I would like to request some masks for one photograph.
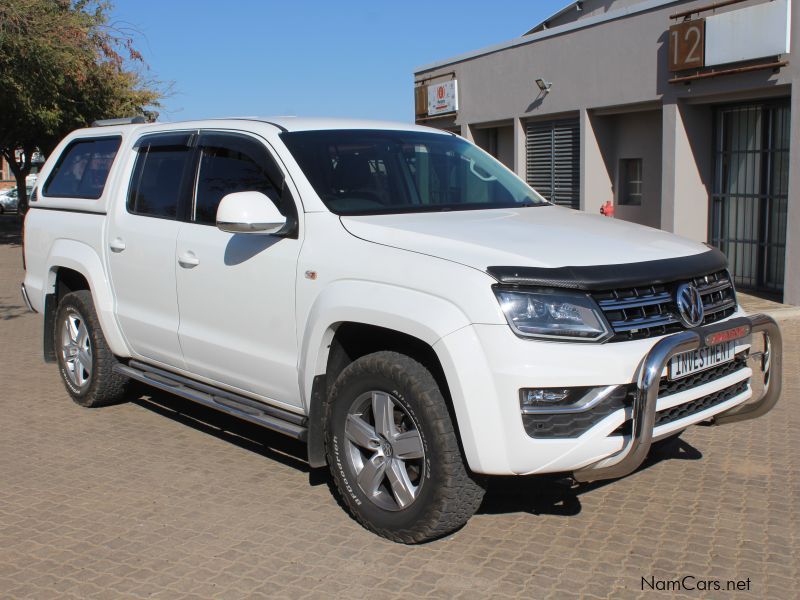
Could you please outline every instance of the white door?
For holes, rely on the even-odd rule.
[[[136,160],[126,201],[116,203],[106,234],[109,269],[117,304],[116,313],[119,324],[132,350],[141,357],[183,369],[183,360],[178,337],[179,320],[175,278],[176,274],[175,249],[180,224],[178,220],[191,196],[193,150],[190,146],[194,133],[170,133],[147,136],[138,143]]]
[[[181,225],[177,245],[177,284],[180,319],[179,336],[187,370],[220,383],[288,405],[300,406],[295,323],[295,287],[296,267],[301,243],[297,236],[222,233],[215,225],[217,206],[224,195],[240,191],[259,191],[268,196],[293,223],[297,222],[293,199],[281,193],[283,176],[263,143],[244,134],[201,133],[199,167],[190,221]]]

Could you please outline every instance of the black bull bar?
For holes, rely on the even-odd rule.
[[[773,318],[763,314],[756,315],[731,319],[724,322],[685,331],[666,337],[657,342],[644,358],[640,372],[632,409],[632,433],[625,447],[618,453],[574,472],[574,479],[581,482],[618,478],[630,474],[640,466],[649,452],[652,442],[660,380],[665,367],[674,355],[712,345],[717,342],[708,343],[709,339],[713,340],[715,335],[744,327],[752,334],[762,333],[764,337],[764,351],[750,355],[759,358],[764,384],[763,393],[758,400],[747,402],[713,417],[713,424],[720,425],[757,418],[765,414],[772,409],[780,397],[782,382],[782,340],[780,330]]]

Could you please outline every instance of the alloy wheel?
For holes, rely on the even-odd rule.
[[[424,480],[425,456],[423,441],[416,423],[409,413],[395,397],[383,391],[370,391],[358,397],[348,413],[345,425],[346,455],[355,474],[360,489],[374,504],[386,510],[396,511],[408,508],[418,497]]]
[[[61,324],[62,357],[65,371],[71,382],[79,389],[84,389],[90,384],[92,372],[92,354],[91,339],[83,317],[75,311],[69,310],[66,314]]]

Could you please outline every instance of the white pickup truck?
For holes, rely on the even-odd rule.
[[[105,122],[69,135],[46,162],[25,220],[23,295],[29,307],[44,316],[44,359],[56,362],[68,392],[79,405],[93,407],[124,400],[127,381],[137,380],[307,442],[309,465],[328,466],[342,499],[362,525],[389,539],[412,544],[448,534],[463,525],[480,505],[488,475],[567,473],[582,482],[631,474],[643,461],[654,441],[670,437],[699,422],[728,423],[763,415],[778,401],[781,385],[781,337],[775,322],[764,315],[746,316],[738,305],[724,255],[715,249],[665,232],[552,205],[489,155],[456,135],[427,128],[379,122],[290,118],[247,118],[160,124]]]

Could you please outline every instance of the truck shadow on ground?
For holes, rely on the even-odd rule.
[[[134,404],[236,446],[306,473],[312,472],[306,460],[306,446],[298,441],[207,407],[133,381],[129,395],[130,401]]]
[[[13,304],[0,303],[0,320],[5,321],[21,317],[26,314],[28,314],[28,310],[24,306]]]
[[[570,477],[562,475],[541,475],[537,476],[491,477],[488,482],[488,489],[478,514],[504,514],[518,512],[525,512],[538,515],[574,516],[582,511],[580,496],[613,483],[613,480],[584,483],[577,483]],[[638,471],[645,470],[663,461],[670,460],[698,460],[703,457],[700,451],[684,440],[678,438],[654,444],[648,457]]]
[[[128,396],[134,404],[236,446],[306,473],[312,486],[325,485],[333,487],[327,468],[311,469],[307,462],[305,444],[179,397],[136,383]],[[580,496],[614,482],[606,481],[580,484],[565,476],[544,475],[538,476],[492,477],[487,479],[487,492],[478,513],[487,515],[516,513],[520,512],[539,515],[575,516],[581,512]],[[684,440],[679,438],[655,444],[640,470],[647,469],[665,460],[697,460],[703,457],[701,452]]]

